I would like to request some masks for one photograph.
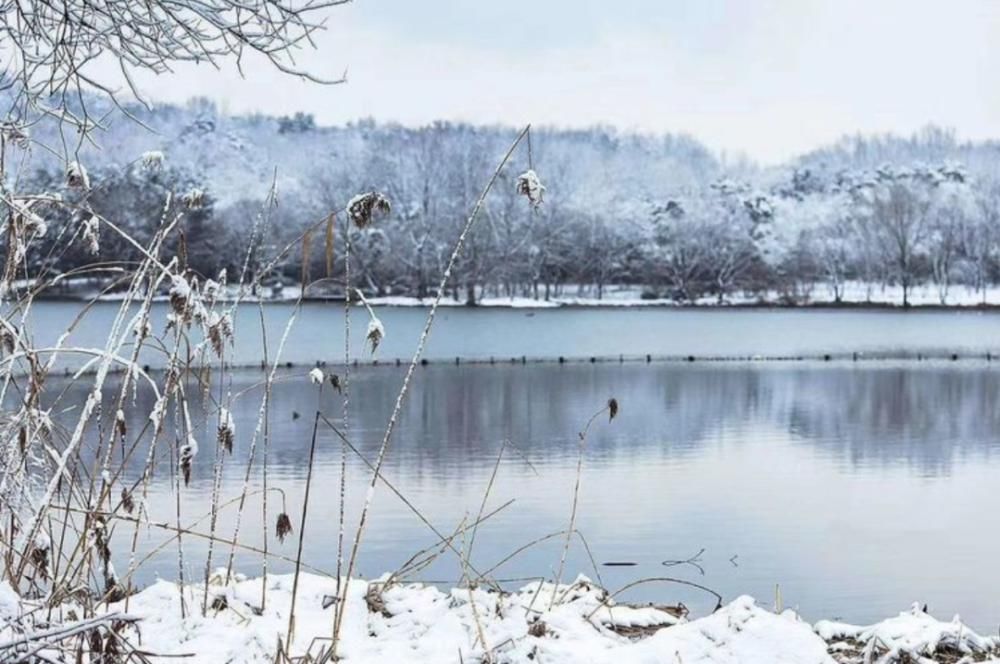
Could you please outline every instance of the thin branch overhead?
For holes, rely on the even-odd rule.
[[[13,90],[17,101],[7,114],[21,123],[44,115],[72,124],[85,134],[101,123],[89,117],[84,100],[86,92],[103,94],[121,108],[121,94],[128,93],[140,101],[144,99],[135,82],[135,73],[169,74],[178,63],[205,63],[217,68],[232,61],[242,74],[245,55],[257,54],[283,73],[317,83],[335,84],[345,79],[322,79],[296,65],[295,51],[314,47],[314,33],[324,27],[326,10],[351,0],[148,0],[0,0],[0,90]],[[106,75],[108,62],[116,63],[119,75]]]

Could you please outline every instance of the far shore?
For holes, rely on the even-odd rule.
[[[885,298],[859,299],[829,299],[815,298],[799,301],[750,295],[739,295],[719,301],[715,296],[692,301],[681,301],[661,298],[649,299],[616,294],[605,298],[569,296],[555,297],[547,300],[528,297],[482,297],[471,303],[463,299],[443,297],[438,305],[442,307],[472,309],[519,309],[534,310],[557,309],[605,309],[638,308],[717,311],[738,309],[755,310],[849,310],[922,311],[992,311],[1000,309],[1000,288],[998,294],[983,301],[981,297],[956,297],[942,303],[938,298],[914,297],[905,306],[901,300]],[[271,304],[293,304],[299,301],[310,303],[323,302],[344,304],[344,297],[340,294],[301,294],[299,288],[286,290],[278,295],[247,295],[237,298],[235,293],[223,295],[219,302],[263,302]],[[40,301],[73,303],[97,301],[114,303],[121,300],[125,294],[113,293],[77,292],[55,293],[50,292],[36,297]],[[368,304],[379,307],[414,308],[433,306],[434,298],[395,295],[366,297]],[[155,296],[154,301],[167,301],[168,295]]]

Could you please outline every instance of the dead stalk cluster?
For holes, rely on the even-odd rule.
[[[87,198],[101,187],[77,160],[67,165],[65,188],[75,196],[45,195],[43,205],[2,190],[6,260],[0,284],[0,406],[0,570],[3,580],[32,608],[11,624],[0,624],[0,643],[23,655],[50,650],[71,654],[80,662],[147,661],[137,642],[136,619],[127,613],[144,563],[166,546],[176,546],[181,616],[227,610],[229,604],[219,591],[234,578],[235,552],[259,554],[262,581],[257,612],[266,610],[268,563],[276,558],[294,564],[293,603],[305,564],[302,553],[310,518],[331,508],[308,505],[319,433],[334,433],[342,451],[338,513],[337,596],[333,598],[329,640],[316,661],[334,661],[349,596],[347,582],[357,571],[359,548],[368,527],[373,495],[380,488],[393,492],[436,537],[435,545],[416,554],[384,583],[370,585],[365,595],[369,607],[385,613],[380,594],[390,585],[414,578],[438,556],[452,554],[461,563],[463,587],[500,589],[495,570],[525,549],[553,537],[565,538],[554,589],[558,586],[573,538],[581,538],[575,526],[586,438],[596,414],[581,432],[577,477],[568,529],[525,545],[490,568],[475,564],[472,553],[479,526],[511,504],[490,511],[485,508],[509,441],[501,449],[477,514],[450,531],[436,527],[381,474],[398,420],[453,269],[497,179],[528,132],[525,128],[510,147],[474,205],[452,249],[374,458],[361,456],[349,425],[351,351],[347,332],[341,373],[309,372],[317,393],[303,503],[296,509],[286,504],[285,492],[270,483],[272,394],[286,341],[301,309],[296,304],[273,351],[264,336],[265,374],[253,426],[238,427],[233,408],[259,393],[233,393],[232,371],[238,306],[264,314],[264,300],[250,301],[265,275],[299,243],[305,252],[311,231],[326,227],[328,263],[332,265],[332,215],[319,221],[251,276],[249,257],[269,228],[277,191],[273,185],[251,228],[247,259],[231,283],[225,272],[212,279],[188,270],[181,236],[187,216],[204,202],[199,189],[167,196],[158,228],[145,244],[90,207]],[[26,275],[22,258],[45,228],[44,206],[68,205],[78,228],[65,238],[96,252],[102,239],[112,236],[141,250],[141,263],[124,267],[114,285],[120,302],[102,348],[75,347],[71,336],[84,316],[73,322],[52,346],[33,346],[31,310],[37,297],[65,277],[45,269]],[[386,339],[386,328],[363,294],[350,283],[351,226],[361,232],[392,212],[387,195],[370,190],[347,202],[344,262],[345,327],[354,301],[369,315],[365,336],[372,355]],[[367,469],[367,491],[352,531],[345,511],[348,459],[353,454]],[[169,516],[149,499],[154,478],[170,480],[173,504]],[[536,207],[545,190],[532,169],[518,178],[517,189]],[[207,544],[201,583],[191,577],[190,540]],[[244,481],[234,496],[222,489],[225,465],[235,463]],[[241,541],[241,525],[257,517],[262,524],[263,544]],[[203,512],[192,514],[181,496],[196,489],[211,497]],[[49,378],[68,360],[82,368],[57,389]],[[295,615],[292,609],[278,659],[296,648]],[[143,168],[160,169],[164,154],[150,151],[141,157]],[[342,404],[342,421],[332,422],[323,411],[332,399]],[[297,549],[293,558],[274,548],[271,532],[279,547],[294,535]],[[168,538],[153,551],[146,550],[147,533],[156,531]],[[234,511],[232,532],[221,532],[219,516],[225,510]],[[11,146],[20,144],[16,127],[0,127]],[[612,398],[600,412],[616,418],[619,403]],[[479,633],[476,646],[490,658],[486,634]],[[252,498],[259,498],[260,514],[251,514]],[[153,358],[163,371],[147,369]],[[280,495],[279,510],[268,502]],[[157,314],[164,299],[165,317]]]

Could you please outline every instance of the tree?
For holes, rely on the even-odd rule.
[[[708,216],[705,228],[705,235],[711,251],[709,270],[719,304],[723,303],[727,295],[742,281],[761,254],[760,249],[767,244],[773,233],[774,208],[768,196],[751,190],[747,184],[725,180],[711,185],[716,194],[705,211]]]
[[[1000,243],[1000,185],[995,183],[988,187],[985,187],[976,193],[974,201],[975,205],[975,213],[971,220],[965,225],[962,240],[962,252],[972,272],[972,282],[977,290],[981,292],[982,303],[986,304],[991,270],[995,263]]]
[[[955,274],[956,264],[961,253],[963,239],[966,235],[965,228],[971,215],[972,202],[968,190],[964,185],[953,186],[941,185],[942,190],[947,186],[947,191],[939,191],[933,207],[927,249],[930,260],[933,279],[938,288],[939,300],[942,305],[946,304],[950,286]]]
[[[683,301],[694,302],[701,294],[706,273],[711,255],[711,248],[708,244],[704,217],[695,210],[690,210],[691,202],[686,203],[676,200],[670,200],[664,205],[655,207],[652,212],[653,238],[652,273],[658,277],[661,273],[672,289],[672,297]]]
[[[929,214],[932,205],[931,194],[932,184],[908,171],[896,172],[890,169],[880,171],[877,181],[863,190],[858,203],[873,223],[875,238],[893,278],[900,284],[903,294],[903,307],[910,307],[909,296],[910,290],[916,279],[916,267],[927,237]]]

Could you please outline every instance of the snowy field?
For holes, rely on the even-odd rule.
[[[514,592],[497,593],[481,589],[457,588],[445,592],[432,586],[355,581],[350,584],[339,652],[344,661],[369,664],[483,662],[518,664],[636,663],[721,664],[806,664],[1000,661],[1000,639],[977,635],[957,617],[941,622],[917,606],[873,625],[861,626],[825,620],[810,626],[793,611],[768,608],[747,595],[733,599],[708,616],[685,616],[682,607],[629,606],[617,603],[582,575],[571,584],[531,583]],[[259,579],[222,584],[221,575],[209,587],[207,613],[203,617],[204,586],[188,586],[184,593],[186,617],[182,619],[181,596],[176,584],[161,580],[128,600],[108,606],[104,615],[136,621],[125,629],[130,642],[152,656],[200,664],[272,661],[288,627],[292,575],[268,577],[266,609],[260,610],[262,585]],[[334,616],[329,599],[337,593],[335,579],[304,574],[296,603],[294,637],[285,647],[289,656],[319,655],[328,645]],[[0,584],[0,662],[30,661],[22,657],[35,649],[40,662],[47,653],[36,636],[51,628],[27,603],[19,603],[8,586]],[[76,623],[72,606],[63,606],[52,616],[69,629]]]

